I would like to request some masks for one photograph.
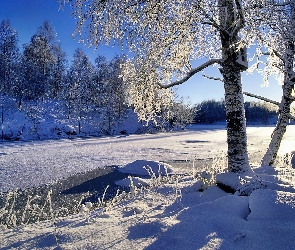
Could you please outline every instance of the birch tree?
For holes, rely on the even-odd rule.
[[[257,98],[276,104],[279,108],[278,120],[275,128],[272,134],[270,143],[260,165],[273,165],[276,159],[280,145],[286,130],[289,119],[295,119],[290,114],[291,103],[295,100],[293,93],[294,93],[295,73],[294,68],[295,44],[295,2],[290,0],[267,0],[265,1],[257,1],[257,6],[259,11],[255,13],[256,19],[251,19],[256,21],[252,23],[256,28],[256,36],[260,44],[260,48],[258,48],[258,60],[256,64],[257,65],[264,62],[260,58],[266,54],[268,57],[263,70],[260,70],[264,77],[264,81],[263,85],[268,85],[268,79],[271,75],[275,76],[282,85],[282,97],[280,103],[265,98],[259,97]],[[246,93],[251,96],[258,97],[257,96]],[[253,68],[256,66],[253,63]]]
[[[91,103],[91,94],[94,75],[95,70],[90,60],[82,49],[78,48],[74,52],[72,64],[69,70],[68,74],[68,78],[69,84],[65,90],[66,93],[65,96],[68,102],[69,115],[71,107],[73,107],[73,111],[77,114],[78,120],[79,134],[81,131],[81,121],[85,112],[88,108]]]
[[[55,62],[55,58],[51,50],[51,48],[45,37],[42,37],[38,35],[33,35],[30,43],[24,45],[23,60],[24,77],[26,82],[26,98],[36,100],[40,98],[44,98],[46,95],[48,87],[48,83],[50,79],[52,66]]]
[[[228,160],[229,171],[240,173],[250,171],[248,160],[247,146],[241,77],[241,72],[248,68],[246,50],[238,33],[244,28],[246,23],[241,0],[213,0],[195,1],[182,0],[178,1],[166,0],[110,0],[106,1],[100,0],[72,0],[73,15],[78,19],[75,34],[80,36],[81,40],[91,46],[97,46],[102,43],[111,44],[118,43],[128,48],[132,57],[125,64],[122,74],[123,80],[129,84],[129,100],[141,119],[150,120],[160,111],[163,105],[171,105],[172,94],[169,88],[184,83],[194,75],[208,67],[218,65],[223,79],[225,95],[227,126]],[[192,62],[203,58],[206,62],[197,67],[193,67]],[[58,0],[63,4],[65,0]]]
[[[47,96],[54,98],[58,97],[61,91],[63,82],[64,82],[66,75],[66,71],[68,64],[66,57],[66,53],[63,50],[60,43],[57,39],[57,34],[55,30],[52,26],[48,20],[44,21],[43,25],[38,28],[36,35],[43,38],[46,41],[50,48],[51,53],[54,58],[55,59],[51,62],[50,69],[46,71],[50,72],[48,79],[48,91]]]

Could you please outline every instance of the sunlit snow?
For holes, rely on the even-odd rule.
[[[203,192],[198,191],[200,185],[191,176],[179,177],[178,182],[139,192],[107,209],[95,209],[88,214],[82,213],[66,217],[55,222],[48,221],[2,230],[0,234],[0,249],[54,249],[58,246],[62,249],[295,249],[295,209],[294,205],[295,195],[295,170],[291,168],[285,169],[278,167],[259,167],[258,163],[267,147],[273,127],[248,127],[248,133],[250,160],[255,163],[254,170],[268,188],[256,190],[248,197],[228,194],[214,185]],[[124,137],[113,137],[52,141],[14,142],[1,144],[1,189],[39,185],[79,172],[110,165],[130,166],[126,172],[138,173],[140,166],[132,162],[139,160],[145,166],[154,161],[168,162],[174,173],[192,172],[192,163],[195,158],[197,169],[204,163],[226,151],[226,131],[224,127],[216,126],[192,126],[187,131],[144,135],[132,135]],[[295,129],[289,125],[282,144],[283,153],[295,151]],[[120,183],[128,186],[128,181],[128,177]],[[144,180],[136,176],[134,182]],[[89,208],[85,205],[85,212]]]

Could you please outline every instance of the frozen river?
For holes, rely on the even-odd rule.
[[[186,130],[177,132],[108,137],[94,138],[79,138],[71,140],[67,139],[59,140],[31,141],[0,142],[0,190],[1,192],[18,187],[23,188],[38,186],[56,181],[62,178],[66,178],[75,174],[107,166],[117,165],[123,165],[138,159],[170,162],[173,167],[173,162],[176,168],[188,171],[192,165],[191,161],[195,156],[198,160],[199,164],[207,163],[215,157],[220,155],[227,150],[225,126],[210,125],[206,126],[200,125],[192,125]],[[261,159],[261,155],[264,153],[269,142],[273,127],[247,127],[250,161],[255,164]],[[295,126],[289,126],[281,147],[282,153],[295,151]]]

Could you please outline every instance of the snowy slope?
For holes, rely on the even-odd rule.
[[[17,227],[13,229],[8,229],[0,231],[0,249],[148,249],[152,250],[161,249],[187,249],[260,249],[264,250],[275,249],[295,249],[295,192],[288,192],[265,189],[256,190],[248,197],[228,194],[215,186],[209,187],[205,192],[197,192],[195,180],[186,177],[176,183],[166,184],[151,189],[147,189],[130,194],[128,198],[105,208],[95,209],[89,213],[86,209],[75,215],[54,221],[49,221]],[[293,180],[288,183],[295,187],[295,172],[293,168]],[[268,177],[281,177],[278,175],[268,175]]]

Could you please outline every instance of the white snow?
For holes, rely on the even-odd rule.
[[[228,173],[222,173],[217,175],[216,177],[216,181],[217,183],[221,183],[234,189],[236,189],[241,185],[240,182],[239,178],[237,174],[230,172],[226,172]]]
[[[147,179],[145,179],[137,177],[132,177],[130,176],[129,178],[125,178],[121,180],[115,182],[116,185],[124,187],[128,187],[132,185],[137,186],[135,187],[149,186],[149,180]]]
[[[124,200],[106,208],[93,209],[90,213],[77,214],[53,221],[46,221],[34,224],[24,225],[11,229],[0,230],[0,249],[77,249],[220,249],[295,249],[295,168],[260,168],[254,164],[255,173],[268,187],[256,190],[248,197],[229,194],[213,185],[203,192],[198,192],[200,181],[188,176],[176,175],[177,178],[155,188],[138,190]],[[0,175],[1,191],[17,186],[38,185],[79,172],[108,165],[116,164],[126,168],[130,174],[138,174],[140,163],[144,166],[152,163],[145,160],[169,162],[174,173],[192,172],[192,161],[184,162],[197,158],[195,162],[221,155],[221,151],[226,151],[226,133],[225,128],[196,126],[186,131],[149,135],[132,135],[122,138],[110,137],[81,140],[42,141],[2,143],[0,150],[1,171]],[[256,163],[266,150],[273,127],[247,127],[249,145],[250,161]],[[295,128],[289,125],[282,144],[283,153],[295,151]],[[141,181],[140,176],[131,179]],[[128,180],[122,180],[123,185]]]

